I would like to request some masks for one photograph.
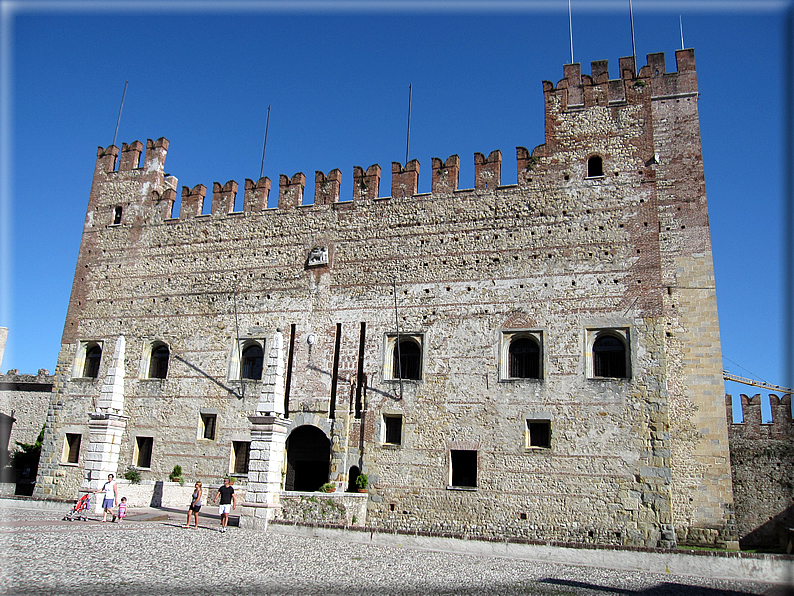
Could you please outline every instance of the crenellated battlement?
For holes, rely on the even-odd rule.
[[[516,147],[517,187],[539,188],[568,181],[572,171],[579,180],[590,178],[585,161],[596,154],[613,177],[622,176],[621,183],[638,175],[651,181],[655,176],[653,120],[649,116],[651,101],[697,94],[697,84],[693,49],[676,51],[677,72],[666,72],[664,53],[648,54],[646,63],[637,74],[633,57],[619,58],[621,79],[609,80],[608,60],[592,61],[590,75],[582,74],[579,63],[563,65],[564,77],[556,85],[543,81],[546,116],[545,142],[531,151],[523,147]],[[162,137],[156,141],[148,140],[145,146],[139,141],[98,149],[95,182],[106,184],[128,180],[147,183],[151,204],[135,206],[140,196],[130,196],[130,203],[115,203],[113,208],[125,212],[118,224],[195,218],[203,215],[207,188],[202,184],[182,187],[180,212],[173,213],[177,197],[177,179],[165,176],[163,169],[169,141]],[[392,162],[391,188],[388,195],[380,197],[381,167],[375,163],[365,170],[358,165],[353,168],[352,201],[339,195],[344,180],[339,168],[326,173],[315,171],[314,205],[304,205],[305,176],[301,171],[291,176],[280,174],[276,209],[287,210],[411,197],[419,193],[420,162],[415,159],[405,164]],[[474,153],[474,185],[468,189],[477,192],[496,192],[502,185],[502,151],[494,150],[488,154]],[[446,159],[432,158],[431,195],[448,195],[465,190],[460,188],[460,156],[453,155]],[[246,213],[269,211],[270,178],[263,177],[256,181],[245,179],[242,211]],[[225,183],[213,182],[211,216],[220,217],[234,213],[238,184],[232,179]],[[619,163],[609,155],[609,139],[627,133],[640,138],[633,145],[633,155]],[[588,123],[602,118],[598,109],[606,106],[625,111],[626,116],[595,128]],[[131,206],[136,219],[125,216]],[[594,109],[592,117],[586,112]]]
[[[635,104],[641,103],[646,99],[656,100],[698,93],[694,54],[693,48],[675,51],[677,71],[666,73],[664,53],[647,54],[647,64],[636,73],[635,57],[623,57],[619,59],[620,79],[610,80],[608,74],[608,60],[603,60],[591,62],[591,75],[582,74],[580,63],[568,64],[564,66],[564,77],[555,85],[549,81],[543,81],[547,112],[555,108],[555,102],[549,101],[550,95],[560,98],[559,109],[564,110],[623,103]]]
[[[726,393],[726,412],[730,433],[740,438],[769,438],[794,440],[794,420],[792,416],[792,409],[791,394],[778,395],[771,392],[768,396],[771,409],[771,422],[762,422],[762,397],[760,393],[752,396],[740,393],[740,412],[743,422],[737,423],[732,423],[734,411],[732,395]]]

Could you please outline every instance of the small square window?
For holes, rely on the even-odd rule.
[[[215,440],[217,414],[203,413],[201,415],[201,427],[200,425],[201,438],[209,440]]]
[[[136,437],[136,450],[135,457],[136,467],[148,469],[151,467],[151,461],[153,445],[153,437],[140,437]]]
[[[526,439],[526,448],[551,448],[551,420],[527,420]]]
[[[477,485],[477,450],[451,450],[450,454],[451,470],[451,486],[456,487],[475,488]]]
[[[391,445],[402,445],[402,415],[391,415],[387,414],[383,416],[384,426],[384,444]]]
[[[73,434],[67,433],[64,445],[62,460],[62,463],[77,464],[79,460],[79,455],[82,437],[82,434]]]
[[[230,469],[231,472],[235,474],[244,475],[248,473],[250,446],[250,442],[242,441],[233,441],[232,448],[232,459]]]

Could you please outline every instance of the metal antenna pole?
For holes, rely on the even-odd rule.
[[[685,49],[683,31],[682,22],[682,18],[680,14],[679,17],[680,30],[681,38],[681,50]]]
[[[571,6],[571,0],[568,0],[569,25],[570,42],[571,56],[571,64],[575,63],[574,62],[573,40],[572,29]]]
[[[405,163],[407,167],[409,157],[410,130],[411,116],[412,89],[412,84],[409,84],[409,95],[408,118],[407,140],[406,149],[406,158]]]
[[[121,103],[116,126],[113,140],[112,145],[115,146],[121,116],[125,97],[128,84],[128,80],[125,80],[125,84],[122,97]]]
[[[637,71],[636,58],[636,54],[635,39],[634,30],[633,11],[632,0],[629,0],[630,10],[631,31],[632,41],[632,55],[634,59],[635,76]]]
[[[395,319],[397,335],[396,338],[397,360],[397,370],[400,387],[400,399],[403,400],[403,386],[401,370],[401,357],[400,338],[399,321],[397,307],[396,278],[393,278],[393,291],[394,301]]]
[[[269,127],[269,123],[271,107],[269,104],[268,108],[265,134],[263,146],[263,150],[261,166],[260,173],[260,179],[262,179],[264,166],[266,147]]]

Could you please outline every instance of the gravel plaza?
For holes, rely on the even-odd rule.
[[[267,533],[233,526],[224,534],[220,533],[216,507],[204,507],[198,529],[184,529],[185,516],[173,510],[132,511],[123,524],[101,523],[101,515],[91,514],[88,521],[63,521],[69,505],[0,499],[0,518],[3,544],[2,593],[15,595],[42,594],[121,595],[144,594],[317,595],[370,594],[402,596],[437,595],[598,595],[619,594],[644,595],[791,594],[791,590],[782,584],[610,569],[436,550],[428,550],[286,534],[273,525]]]

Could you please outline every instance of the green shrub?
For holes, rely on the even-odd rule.
[[[184,481],[182,477],[182,469],[180,465],[175,465],[172,471],[169,475],[169,480],[172,482],[177,482],[181,485],[183,485]]]
[[[365,474],[360,474],[355,478],[355,483],[358,489],[366,489],[368,486],[368,476]]]
[[[123,478],[130,481],[133,484],[138,484],[141,480],[141,476],[140,471],[132,467],[128,467],[124,473]]]
[[[328,493],[335,492],[335,485],[329,482],[325,483],[318,488],[319,492]]]

